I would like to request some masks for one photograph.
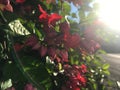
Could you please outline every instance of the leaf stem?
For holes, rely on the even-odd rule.
[[[0,11],[0,16],[1,16],[3,21],[4,21],[6,24],[7,20],[4,16],[1,10]]]

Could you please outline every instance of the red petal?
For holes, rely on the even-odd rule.
[[[13,6],[12,8],[11,4],[9,4],[5,6],[5,10],[12,12],[13,12]]]
[[[53,14],[51,14],[49,18],[48,24],[54,24],[54,23],[62,18],[63,17],[55,13]]]
[[[38,7],[40,12],[43,13],[47,14],[46,11],[44,11],[40,5],[39,3]]]

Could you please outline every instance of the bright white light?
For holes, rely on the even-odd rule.
[[[101,21],[102,21],[111,28],[115,30],[120,32],[120,0],[95,0],[99,3],[99,7],[100,7],[98,11],[98,16],[99,16]]]

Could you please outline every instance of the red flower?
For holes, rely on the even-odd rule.
[[[16,3],[23,3],[27,0],[16,0]]]
[[[65,80],[65,84],[63,86],[63,90],[64,90],[66,86],[67,89],[65,90],[69,89],[67,90],[80,90],[80,88],[85,86],[87,81],[85,77],[83,72],[81,72],[81,70],[80,66],[74,65],[72,66],[68,65],[64,65],[63,67],[65,71],[64,73],[66,77],[67,75],[68,79],[66,82]]]
[[[86,65],[82,64],[80,67],[83,73],[86,73],[87,72],[87,68]]]
[[[10,0],[0,0],[0,10],[4,11],[5,10],[12,12],[13,12],[13,9],[10,3]]]
[[[39,11],[43,14],[47,14],[46,11],[44,11],[40,5],[38,5]]]
[[[48,24],[50,24],[54,25],[56,22],[57,21],[58,21],[63,17],[55,13],[52,14],[49,16]]]
[[[87,85],[86,84],[86,78],[81,75],[82,74],[77,74],[77,78],[76,76],[77,80],[79,80],[80,84],[83,86]]]
[[[44,11],[40,5],[38,5],[40,13],[41,12],[42,13],[39,17],[40,22],[47,22],[49,17],[49,15],[45,12],[47,11]]]
[[[45,24],[51,25],[49,24],[54,25],[55,25],[56,21],[60,20],[60,19],[63,17],[59,15],[55,13],[54,13],[50,15],[45,12],[47,11],[44,11],[40,5],[38,5],[40,13],[41,12],[42,13],[39,17],[40,22],[43,22]]]

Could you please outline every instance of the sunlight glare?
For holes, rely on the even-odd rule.
[[[98,16],[102,22],[103,22],[112,29],[120,32],[120,0],[95,0],[97,1],[99,5]]]

